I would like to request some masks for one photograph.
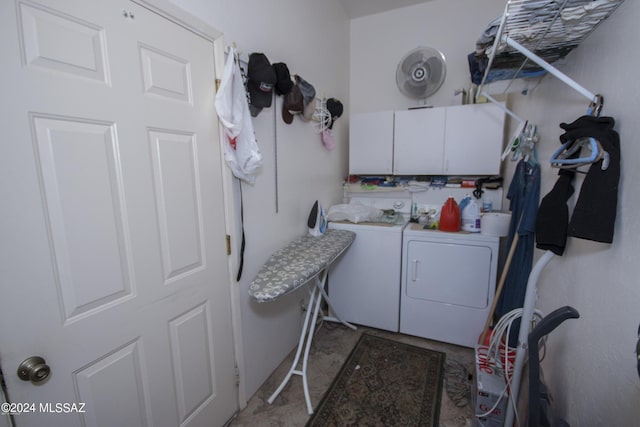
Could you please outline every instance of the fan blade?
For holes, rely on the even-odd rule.
[[[421,52],[414,52],[408,54],[402,61],[401,67],[404,73],[410,74],[412,69],[414,68],[416,64],[419,64],[423,62],[423,60]]]
[[[413,84],[412,85],[410,81],[406,81],[404,85],[404,93],[415,98],[422,98],[427,91],[428,86],[424,83],[417,85]]]
[[[429,70],[429,78],[435,77],[439,80],[441,75],[443,75],[442,70],[443,72],[443,64],[440,58],[438,57],[432,57],[427,60],[427,66]]]

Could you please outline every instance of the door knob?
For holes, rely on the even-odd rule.
[[[19,366],[17,372],[18,377],[24,381],[30,381],[33,383],[38,383],[48,378],[51,369],[43,358],[39,356],[33,356],[24,360]]]

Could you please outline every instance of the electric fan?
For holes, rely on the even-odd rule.
[[[429,47],[417,47],[406,54],[399,63],[396,72],[396,83],[400,91],[407,96],[414,99],[424,99],[435,93],[441,86],[444,82],[446,71],[445,57],[439,50]]]

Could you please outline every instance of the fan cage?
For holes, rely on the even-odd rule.
[[[408,97],[416,99],[423,99],[432,95],[440,88],[444,81],[446,73],[446,63],[444,55],[439,50],[429,47],[418,47],[405,54],[399,63],[396,72],[396,83],[400,91]]]

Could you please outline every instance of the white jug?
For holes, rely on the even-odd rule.
[[[471,199],[471,200],[463,209],[461,213],[461,221],[462,225],[461,227],[463,231],[474,232],[481,232],[481,223],[480,208],[475,200]]]

